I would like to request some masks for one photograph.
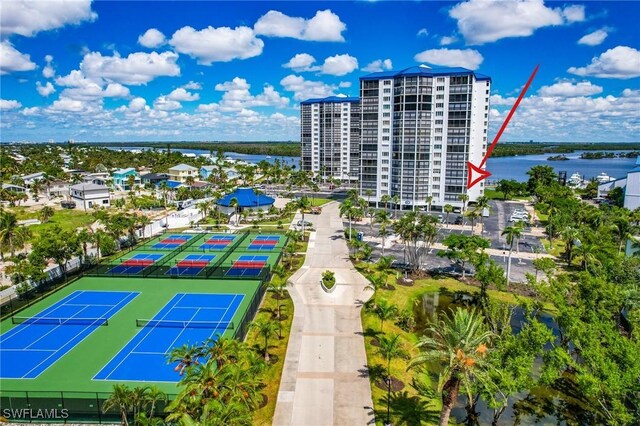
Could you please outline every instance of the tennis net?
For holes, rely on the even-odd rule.
[[[17,317],[15,316],[11,318],[13,324],[56,325],[83,325],[104,326],[108,325],[108,318],[64,318],[42,317]]]
[[[234,325],[233,322],[223,321],[191,321],[169,320],[139,319],[136,319],[136,327],[149,327],[172,328],[194,328],[217,329],[234,329]]]

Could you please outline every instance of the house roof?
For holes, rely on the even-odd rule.
[[[36,178],[41,177],[46,173],[44,172],[38,172],[31,174],[22,176],[22,179],[25,180],[32,179]]]
[[[126,174],[132,172],[137,173],[135,169],[133,168],[121,168],[123,169],[119,169],[113,172],[113,174]]]
[[[17,185],[3,183],[2,185],[2,189],[12,190],[12,188],[17,188],[24,191],[27,188]]]
[[[183,163],[181,164],[180,164],[170,168],[169,170],[172,171],[172,170],[177,171],[195,171],[198,169],[196,168],[191,166]]]
[[[157,179],[168,179],[169,175],[164,173],[149,173],[141,176],[142,179],[156,180]]]
[[[99,185],[91,183],[80,183],[82,184],[77,184],[70,187],[71,190],[80,191],[102,190],[104,190],[108,191],[108,187],[103,185]]]
[[[451,76],[474,75],[477,81],[481,81],[486,80],[491,81],[490,77],[465,68],[459,67],[430,68],[425,66],[414,66],[398,71],[385,71],[372,73],[359,78],[362,80],[372,80],[387,79],[404,76],[415,76],[419,75],[424,76]]]
[[[233,192],[219,199],[216,204],[227,207],[229,207],[233,198],[236,198],[238,202],[238,207],[256,207],[260,206],[271,205],[275,202],[274,198],[262,194],[258,195],[253,188],[238,188]]]
[[[203,169],[209,172],[211,172],[217,167],[215,166],[206,165],[201,167],[201,170],[203,170]]]

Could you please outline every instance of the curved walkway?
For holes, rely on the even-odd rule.
[[[371,296],[371,292],[365,289],[369,282],[356,271],[348,257],[348,250],[344,236],[342,221],[339,216],[339,205],[334,202],[324,206],[321,214],[317,216],[305,215],[305,219],[313,222],[317,231],[311,234],[305,263],[290,279],[288,288],[296,307],[273,422],[277,426],[354,425],[366,425],[374,422],[370,386],[367,374],[367,363],[360,315],[363,303]],[[321,273],[328,269],[335,271],[336,287],[332,293],[325,293],[320,286]]]

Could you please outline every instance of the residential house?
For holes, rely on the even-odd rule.
[[[124,190],[130,190],[129,183],[129,176],[134,176],[134,185],[140,185],[141,181],[137,171],[133,168],[126,168],[124,169],[119,169],[113,172],[112,176],[115,187]]]
[[[25,185],[29,185],[37,181],[42,180],[45,178],[46,173],[44,172],[38,172],[31,174],[22,176],[21,178],[22,180]]]
[[[92,184],[94,183],[82,183],[70,187],[70,194],[72,201],[74,201],[85,210],[97,207],[110,207],[110,194],[109,189],[107,186]]]
[[[148,184],[156,185],[160,184],[160,182],[166,181],[169,179],[169,175],[164,173],[149,173],[141,176],[142,183],[145,185]]]
[[[198,169],[189,165],[185,164],[180,164],[173,167],[168,170],[168,173],[170,177],[170,180],[182,182],[182,183],[186,182],[187,178],[191,177],[195,179],[199,178]]]
[[[216,166],[206,165],[207,166],[202,166],[200,169],[200,175],[203,180],[207,180],[212,173],[214,173],[217,168]]]
[[[91,173],[84,176],[83,177],[83,181],[86,183],[91,183],[99,185],[107,185],[107,184],[111,178],[108,172],[97,172],[95,173]]]
[[[69,195],[69,183],[65,181],[61,180],[55,180],[50,182],[48,186],[48,190],[49,196],[56,196],[65,197]]]
[[[2,185],[2,189],[5,190],[18,193],[23,193],[27,192],[27,188],[20,186],[11,184],[3,183]]]

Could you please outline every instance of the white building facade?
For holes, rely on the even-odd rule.
[[[108,187],[91,183],[84,183],[71,186],[70,188],[70,195],[72,200],[86,211],[89,209],[101,207],[110,207],[110,193]]]
[[[360,120],[361,116],[359,99],[340,96],[334,96],[326,98],[312,99],[301,102],[301,139],[302,145],[301,170],[310,171],[324,179],[329,178],[334,178],[346,181],[358,179],[360,170],[360,155],[359,151],[360,133]]]
[[[487,134],[491,78],[463,68],[451,68],[433,69],[421,66],[409,68],[398,72],[380,72],[361,77],[360,82],[361,108],[362,112],[359,186],[362,194],[372,191],[371,201],[380,202],[385,195],[394,199],[405,209],[427,206],[427,197],[432,197],[432,205],[437,210],[448,204],[459,207],[464,204],[459,198],[461,194],[467,194],[472,202],[485,193],[483,181],[467,191],[467,160],[479,165],[487,149]]]

